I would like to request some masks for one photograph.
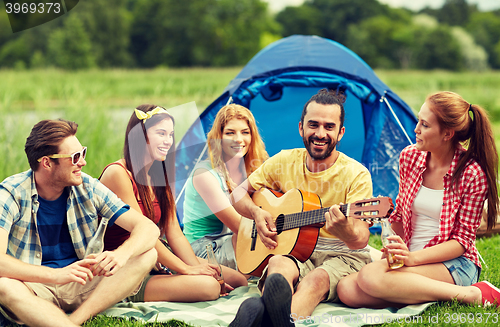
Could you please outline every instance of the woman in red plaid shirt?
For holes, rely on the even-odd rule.
[[[485,110],[478,106],[470,104],[454,92],[438,92],[427,97],[418,114],[418,122],[415,130],[417,143],[404,149],[400,156],[400,179],[399,192],[396,202],[396,209],[389,218],[397,235],[389,238],[395,242],[384,247],[384,257],[389,253],[395,255],[395,259],[404,261],[403,267],[396,269],[389,268],[386,259],[375,261],[341,280],[338,286],[339,298],[347,305],[354,307],[371,307],[378,308],[435,301],[449,301],[453,299],[467,303],[500,305],[500,290],[486,281],[477,283],[481,269],[475,244],[476,232],[481,220],[484,201],[488,199],[488,230],[494,226],[498,210],[497,180],[498,156],[490,123]]]

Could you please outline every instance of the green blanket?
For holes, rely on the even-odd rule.
[[[237,288],[226,297],[222,297],[215,301],[192,303],[156,302],[142,303],[120,303],[103,312],[104,315],[122,317],[131,317],[148,322],[163,322],[173,319],[180,320],[195,326],[226,326],[233,320],[240,305],[244,300],[250,297],[259,297],[260,294],[255,284],[250,284],[250,286]],[[392,308],[382,309],[353,309],[340,304],[322,303],[315,310],[310,318],[296,322],[296,326],[360,326],[368,324],[377,324],[396,321],[405,322],[418,322],[419,314],[432,304],[410,305],[400,309]],[[292,319],[296,320],[298,317],[292,315]]]

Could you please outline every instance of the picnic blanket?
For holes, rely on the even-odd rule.
[[[126,318],[133,318],[147,322],[165,322],[172,319],[180,320],[195,326],[227,326],[233,320],[240,305],[244,300],[250,297],[259,297],[260,295],[255,283],[249,283],[248,287],[239,287],[226,296],[214,301],[191,303],[157,302],[139,303],[119,303],[103,312],[104,315]],[[431,303],[416,305],[410,305],[402,308],[370,309],[365,308],[357,309],[350,308],[342,304],[334,303],[321,303],[310,317],[296,322],[296,326],[316,326],[320,327],[333,326],[350,326],[350,327],[393,322],[413,322],[417,315],[423,312]],[[295,322],[298,317],[292,316]]]

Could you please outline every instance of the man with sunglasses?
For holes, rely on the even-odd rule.
[[[0,185],[0,312],[9,320],[33,326],[78,326],[91,317],[138,290],[143,278],[156,262],[155,239],[160,235],[156,225],[120,200],[117,196],[95,179],[82,172],[82,167],[86,165],[85,159],[87,148],[82,146],[76,137],[77,123],[61,120],[43,120],[34,126],[25,144],[25,149],[31,169],[7,178]],[[130,238],[114,251],[84,257],[85,249],[98,226],[99,216],[109,218],[109,225],[114,223],[131,232]]]

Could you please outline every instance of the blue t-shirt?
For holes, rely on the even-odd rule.
[[[46,200],[39,196],[38,199],[40,204],[37,216],[37,226],[42,247],[42,265],[54,268],[60,268],[65,267],[75,262],[79,259],[75,251],[74,246],[69,231],[67,219],[67,204],[69,193],[68,188],[65,188],[62,195],[57,199],[53,201]],[[122,208],[108,221],[108,226],[113,225],[115,220],[129,208]]]
[[[78,260],[70,235],[66,217],[68,193],[67,187],[58,199],[51,201],[46,200],[39,196],[38,198],[40,205],[37,217],[37,226],[42,247],[42,265],[54,268],[61,268],[71,264]]]

